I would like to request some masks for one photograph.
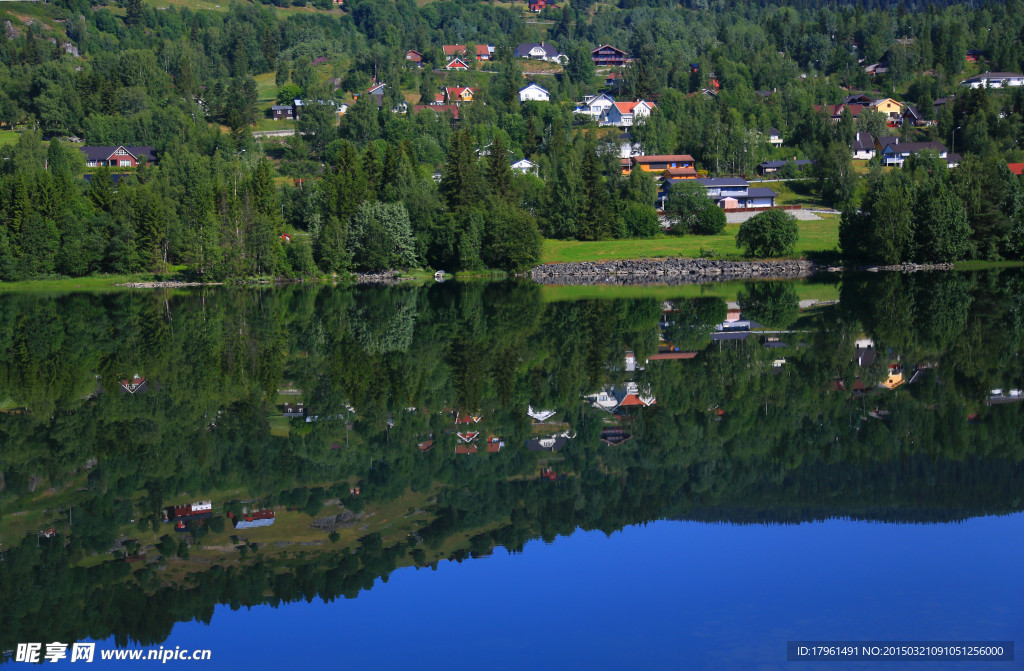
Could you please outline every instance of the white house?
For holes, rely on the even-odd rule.
[[[574,111],[576,113],[589,115],[597,119],[601,119],[610,107],[615,104],[614,98],[605,92],[598,95],[588,95],[584,96],[583,101],[579,103]]]
[[[936,152],[940,158],[948,161],[948,150],[941,142],[897,142],[895,143],[887,143],[882,150],[882,165],[901,167],[910,156],[926,150]]]
[[[524,58],[552,62],[556,62],[563,65],[568,62],[568,57],[549,44],[543,43],[523,43],[518,45],[515,52],[516,58]]]
[[[528,174],[538,175],[538,164],[535,163],[525,158],[521,158],[512,162],[510,167],[514,171],[524,174]]]
[[[964,80],[959,84],[973,88],[999,88],[1024,85],[1024,74],[1004,72],[987,72]]]
[[[869,133],[865,132],[857,132],[852,145],[852,158],[859,160],[870,160],[875,156],[876,152],[873,136]]]
[[[608,108],[599,124],[609,126],[617,126],[621,128],[630,127],[648,117],[655,108],[654,103],[641,100],[633,102],[617,102]]]
[[[546,102],[550,101],[550,95],[547,90],[535,83],[531,83],[517,92],[521,103],[529,101],[537,101]]]
[[[773,127],[770,127],[768,134],[768,141],[772,146],[777,147],[782,147],[783,141],[780,131]]]

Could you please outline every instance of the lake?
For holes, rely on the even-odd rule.
[[[209,649],[207,668],[357,667],[366,668],[788,668],[787,641],[1013,641],[1021,630],[1024,578],[1018,564],[1024,545],[1024,360],[1024,272],[1003,270],[949,273],[831,275],[804,281],[575,289],[518,282],[476,282],[387,287],[288,286],[0,295],[0,653],[12,664],[53,642],[65,642],[94,642],[96,668],[163,665],[101,658],[101,654]],[[993,661],[861,662],[859,668],[975,668]],[[847,668],[849,661],[795,663],[802,669]]]

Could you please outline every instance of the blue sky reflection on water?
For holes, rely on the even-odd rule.
[[[840,669],[1023,668],[1024,650],[1018,650],[1015,663],[786,663],[787,639],[944,640],[1014,640],[1022,647],[1024,626],[1024,513],[942,525],[898,525],[837,520],[792,526],[742,526],[665,521],[630,527],[607,538],[602,532],[579,532],[549,545],[533,540],[519,556],[497,548],[491,558],[439,564],[438,571],[401,569],[356,599],[237,610],[218,605],[211,626],[194,622],[178,624],[164,647],[212,648],[213,660],[202,668],[501,669]]]

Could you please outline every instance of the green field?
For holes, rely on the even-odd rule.
[[[633,259],[674,257],[696,258],[703,255],[738,260],[743,258],[735,243],[735,236],[739,229],[739,224],[729,224],[722,234],[714,236],[665,236],[647,239],[626,239],[588,242],[545,239],[542,250],[541,263],[624,260]],[[824,215],[820,221],[798,221],[799,237],[795,251],[797,256],[812,255],[816,253],[830,252],[838,247],[838,218],[833,215]]]

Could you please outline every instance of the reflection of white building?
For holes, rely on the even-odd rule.
[[[547,410],[535,409],[531,406],[528,406],[528,410],[527,414],[536,422],[545,422],[556,414],[556,411],[552,410]]]
[[[656,399],[650,392],[649,388],[641,391],[636,382],[628,382],[622,387],[617,386],[603,389],[597,393],[586,397],[591,403],[593,407],[610,412],[626,407],[646,407],[656,404]]]

